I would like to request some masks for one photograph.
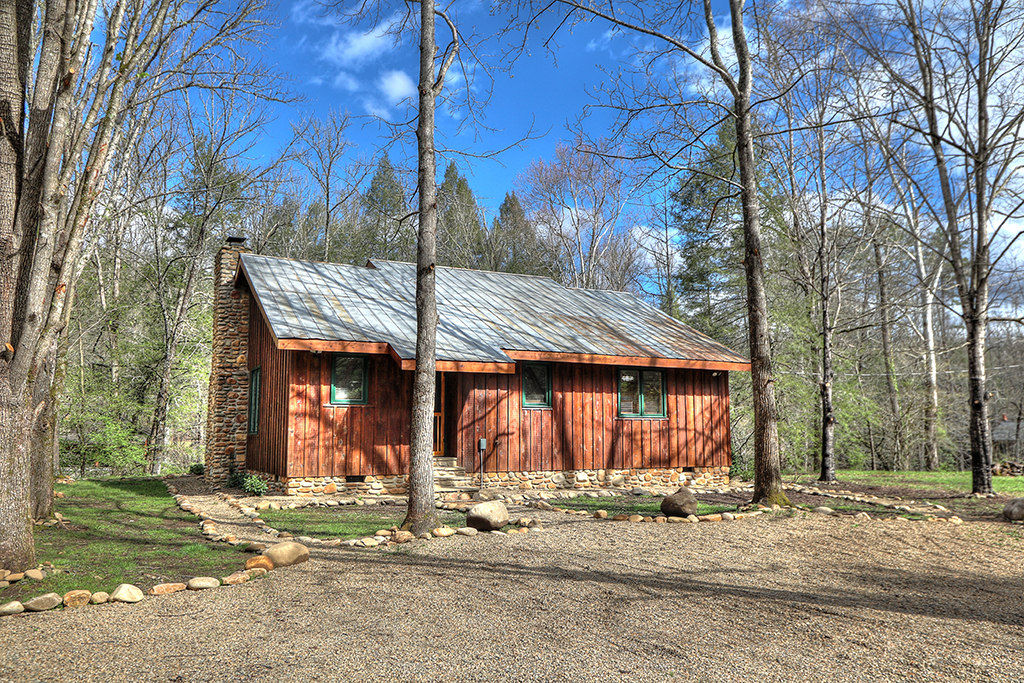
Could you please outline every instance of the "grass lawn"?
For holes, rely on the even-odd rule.
[[[555,507],[570,509],[594,511],[601,509],[606,510],[610,515],[621,514],[636,514],[655,517],[661,515],[660,506],[662,497],[636,496],[624,496],[595,498],[583,497],[570,499],[547,501]],[[725,504],[719,504],[715,505],[698,502],[697,516],[735,511],[737,505]]]
[[[840,470],[836,474],[839,484],[830,488],[844,488],[844,484],[860,486],[885,487],[890,491],[876,492],[880,495],[896,496],[921,502],[925,501],[940,504],[966,519],[1001,519],[1004,501],[971,497],[971,472],[909,472]],[[993,488],[997,494],[1013,498],[1024,497],[1024,477],[993,477]],[[818,486],[814,473],[797,476],[795,481],[805,485]],[[837,509],[832,503],[822,503]]]
[[[366,537],[381,529],[388,529],[403,522],[406,514],[405,507],[395,508],[390,506],[382,511],[370,511],[363,507],[345,506],[328,508],[316,507],[301,508],[290,510],[262,510],[259,515],[268,525],[280,531],[285,531],[297,536],[306,536],[323,539],[341,538],[345,539]],[[465,515],[448,511],[439,511],[442,523],[458,528],[465,525]]]
[[[199,531],[196,518],[178,508],[162,482],[150,480],[126,481],[112,480],[87,480],[54,487],[67,496],[55,499],[55,510],[64,516],[67,528],[35,526],[37,562],[49,561],[61,571],[40,582],[25,579],[0,591],[0,602],[25,599],[49,592],[61,594],[74,589],[111,592],[120,583],[135,584],[144,590],[158,583],[184,581],[194,576],[225,576],[243,567],[249,554],[239,547],[205,541]]]
[[[836,475],[840,483],[846,482],[863,485],[908,488],[929,491],[941,491],[963,493],[971,493],[971,471],[959,472],[942,471],[938,472],[872,471],[840,470]],[[1012,497],[1024,497],[1024,477],[992,477],[993,489],[999,494]],[[799,476],[799,483],[807,485],[815,485],[816,474]]]

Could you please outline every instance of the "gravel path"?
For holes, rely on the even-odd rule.
[[[240,586],[148,598],[137,605],[116,604],[4,618],[0,623],[0,683],[11,681],[576,681],[1024,681],[1024,618],[1021,528],[986,521],[962,524],[853,520],[816,515],[762,516],[731,523],[673,524],[614,523],[523,508],[512,513],[542,519],[542,532],[503,537],[486,535],[419,541],[389,549],[312,548],[312,560]]]

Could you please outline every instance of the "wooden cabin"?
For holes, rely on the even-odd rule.
[[[439,465],[457,469],[477,485],[586,486],[726,477],[730,463],[729,372],[750,370],[746,359],[627,293],[564,288],[549,278],[438,267],[437,397],[434,410],[434,454]],[[261,473],[290,492],[302,494],[347,487],[401,493],[408,473],[413,369],[415,365],[415,265],[376,260],[360,266],[299,261],[244,253],[236,242],[218,255],[218,280],[207,471],[214,480],[237,468]]]

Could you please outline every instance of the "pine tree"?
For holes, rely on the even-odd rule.
[[[555,272],[551,250],[540,240],[535,226],[528,218],[514,191],[506,194],[498,213],[485,237],[480,267],[487,270],[534,275],[552,276]]]
[[[481,268],[481,256],[486,236],[480,210],[466,178],[459,173],[455,164],[451,162],[446,169],[443,182],[438,190],[438,265],[466,268]]]
[[[402,187],[386,152],[381,159],[369,187],[362,198],[364,217],[358,245],[354,249],[356,261],[374,257],[388,260],[411,261],[415,256],[415,234],[412,219],[408,217],[409,212]]]

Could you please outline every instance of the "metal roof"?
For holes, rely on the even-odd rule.
[[[439,318],[436,349],[438,361],[505,363],[513,361],[506,351],[667,359],[747,364],[742,356],[654,308],[627,292],[564,288],[550,278],[440,267],[436,268],[436,295]],[[240,256],[239,273],[244,274],[275,339],[387,343],[400,359],[415,359],[415,264],[374,260],[367,267],[293,260],[245,253]]]
[[[1017,421],[1006,420],[1004,415],[1004,419],[995,423],[991,432],[991,440],[994,442],[1015,442],[1017,434]]]

